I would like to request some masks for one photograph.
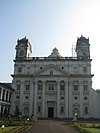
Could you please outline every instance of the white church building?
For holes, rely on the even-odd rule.
[[[79,118],[100,118],[100,107],[99,103],[100,101],[100,97],[98,93],[94,90],[92,88],[92,77],[94,76],[91,72],[91,63],[92,59],[90,57],[90,50],[89,37],[87,40],[85,37],[81,36],[80,38],[77,38],[76,47],[76,57],[62,57],[59,52],[57,48],[54,48],[51,53],[48,57],[31,57],[32,51],[32,46],[29,41],[26,37],[21,39],[17,41],[16,50],[16,56],[14,62],[14,72],[12,75],[13,79],[12,83],[12,87],[15,91],[13,92],[12,99],[11,112],[12,114],[18,110],[23,114],[21,115],[32,115],[36,117],[45,118],[72,118],[75,114],[76,113]]]

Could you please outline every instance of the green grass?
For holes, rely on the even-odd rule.
[[[28,132],[32,127],[32,125],[29,125],[27,129],[24,131]]]
[[[74,123],[74,126],[82,133],[100,133],[100,124],[92,123]]]
[[[5,128],[3,129],[3,133],[16,133],[14,132],[18,133],[20,132],[29,131],[30,130],[33,124],[36,120],[37,119],[31,119],[30,117],[30,122],[26,124],[25,122],[27,117],[24,118],[24,116],[22,120],[20,120],[17,118],[12,116],[10,119],[12,120],[9,120],[5,118],[0,119],[0,133],[2,133],[2,129],[1,126],[4,125],[5,125]]]
[[[96,128],[86,128],[87,132],[92,133],[100,133],[100,129]]]
[[[6,127],[3,129],[3,133],[10,133],[10,131],[14,130],[21,127],[22,126],[8,126],[10,127]],[[2,128],[0,128],[0,133],[2,133]]]
[[[10,126],[6,127],[3,129],[3,133],[12,133],[10,132],[14,133],[20,131],[25,131],[23,130],[28,131],[29,131],[32,126],[33,125],[26,125],[28,126],[24,125],[22,126]],[[0,133],[2,133],[2,128],[0,128]]]

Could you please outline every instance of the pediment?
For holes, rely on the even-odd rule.
[[[45,67],[41,70],[40,70],[33,74],[35,76],[69,76],[70,74],[64,70],[63,70],[57,66],[52,64],[49,65]]]

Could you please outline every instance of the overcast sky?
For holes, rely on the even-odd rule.
[[[22,38],[26,36],[28,38],[32,45],[32,49],[33,51],[32,56],[47,56],[51,53],[53,48],[56,47],[59,51],[59,53],[63,56],[72,56],[72,44],[75,45],[78,37],[82,35],[86,37],[87,38],[89,37],[90,42],[91,58],[93,59],[92,64],[92,74],[94,74],[93,83],[93,88],[96,89],[100,88],[99,82],[100,68],[100,59],[99,61],[100,53],[100,49],[99,51],[100,46],[99,41],[100,43],[100,0],[0,0],[0,63],[1,61],[0,68],[0,80],[1,82],[5,82],[12,81],[12,79],[10,75],[13,73],[14,66],[13,60],[15,57],[15,48],[17,40]]]

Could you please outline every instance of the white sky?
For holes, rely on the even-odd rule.
[[[54,47],[58,47],[59,53],[63,56],[72,56],[72,44],[76,44],[77,38],[81,36],[82,35],[86,37],[87,38],[89,37],[90,42],[91,57],[93,59],[92,64],[92,74],[94,74],[93,81],[93,88],[96,89],[100,88],[99,81],[100,65],[99,60],[100,54],[99,50],[100,46],[99,42],[100,30],[100,0],[8,0],[10,1],[4,0],[0,0],[0,55],[1,64],[0,75],[0,81],[3,82],[7,82],[12,80],[11,76],[9,75],[13,73],[13,64],[14,66],[13,60],[15,57],[15,46],[18,38],[20,39],[26,36],[32,44],[33,48],[33,56],[46,56],[50,55],[51,52]]]

